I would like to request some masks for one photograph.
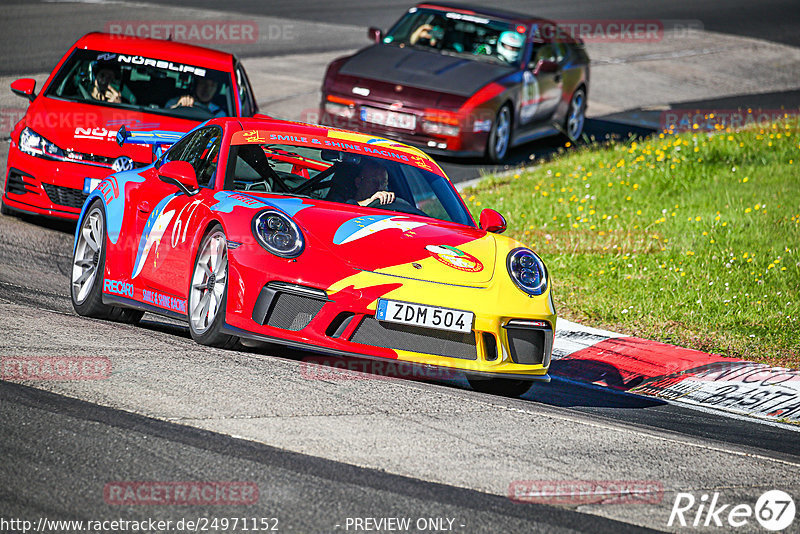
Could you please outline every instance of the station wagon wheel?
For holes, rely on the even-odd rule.
[[[487,152],[488,158],[495,163],[500,163],[506,156],[509,148],[512,128],[512,123],[510,107],[505,103],[498,112],[495,119],[488,139]]]
[[[228,276],[228,252],[226,236],[218,224],[211,228],[203,239],[198,250],[190,283],[188,303],[189,325],[192,338],[200,344],[224,348],[232,347],[237,341],[236,337],[220,333],[225,321],[225,310],[227,298]]]
[[[586,96],[584,88],[581,87],[576,90],[571,99],[567,115],[565,119],[565,133],[570,141],[575,142],[580,139],[585,124]]]
[[[80,224],[75,244],[70,281],[72,306],[79,315],[136,324],[141,318],[144,312],[138,310],[107,305],[102,302],[102,289],[104,277],[106,250],[105,217],[100,201],[95,201],[89,208]]]

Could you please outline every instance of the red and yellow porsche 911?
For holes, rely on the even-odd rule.
[[[77,225],[70,291],[75,310],[82,315],[136,323],[146,310],[188,321],[191,336],[201,344],[231,348],[239,339],[273,342],[326,354],[390,360],[463,371],[476,389],[521,395],[533,380],[547,380],[556,318],[546,266],[535,253],[514,240],[500,235],[506,223],[499,213],[484,209],[477,225],[441,167],[419,150],[393,141],[324,127],[267,119],[215,118],[204,123],[176,141],[168,136],[120,129],[117,142],[172,146],[150,166],[109,175],[86,199]]]

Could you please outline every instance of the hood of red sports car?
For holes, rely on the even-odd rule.
[[[320,244],[328,248],[332,255],[356,269],[433,282],[463,285],[476,285],[489,283],[494,273],[496,246],[494,238],[482,230],[431,218],[375,209],[343,210],[342,206],[326,202],[298,212],[293,218]]]
[[[359,85],[370,85],[366,81],[370,79],[395,84],[404,87],[412,87],[462,96],[470,96],[487,84],[514,71],[513,67],[485,60],[471,59],[464,56],[453,56],[418,48],[377,44],[358,52],[346,61],[339,70],[339,74],[361,78]]]
[[[493,235],[479,229],[460,224],[388,210],[365,208],[348,204],[290,198],[279,198],[251,193],[247,196],[259,199],[286,212],[301,228],[306,237],[306,247],[324,248],[332,259],[337,259],[352,268],[406,278],[442,283],[472,286],[489,283],[494,273],[496,252],[496,243]]]
[[[27,126],[64,150],[104,156],[113,158],[125,154],[138,161],[146,163],[150,162],[152,151],[150,146],[142,145],[127,145],[121,148],[116,141],[116,133],[123,124],[129,130],[161,130],[187,132],[197,125],[197,121],[188,120],[118,108],[44,98],[38,98],[28,109],[25,120]]]

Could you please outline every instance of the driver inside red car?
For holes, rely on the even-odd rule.
[[[360,172],[354,179],[355,190],[355,199],[360,206],[367,206],[377,200],[383,205],[392,203],[395,199],[395,193],[388,190],[388,174],[386,168],[376,162],[370,160],[363,165]]]
[[[121,92],[119,86],[119,67],[115,64],[111,62],[97,62],[93,67],[93,81],[90,93],[91,97],[96,100],[113,103],[122,103]]]
[[[206,110],[211,114],[217,117],[225,116],[225,112],[222,108],[216,105],[212,100],[216,95],[219,88],[218,82],[210,78],[195,78],[192,93],[171,99],[166,103],[165,107],[171,109],[179,107],[196,107]]]
[[[346,163],[340,163],[334,177],[334,182],[325,200],[367,206],[376,201],[381,205],[390,204],[395,201],[395,193],[388,190],[388,173],[385,167],[379,163],[368,159],[360,167],[354,164]]]

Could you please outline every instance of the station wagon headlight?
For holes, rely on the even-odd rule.
[[[547,273],[545,265],[542,261],[535,253],[528,249],[524,248],[517,248],[510,252],[507,259],[507,266],[509,274],[512,279],[519,288],[526,293],[533,296],[540,295],[547,289]]]
[[[51,157],[62,158],[66,156],[62,149],[46,139],[28,127],[25,127],[20,134],[19,149],[23,152],[32,156],[43,157]]]
[[[284,214],[276,210],[264,210],[253,219],[253,233],[259,243],[272,254],[285,258],[294,258],[300,255],[304,249],[304,238],[299,228],[293,220]]]

